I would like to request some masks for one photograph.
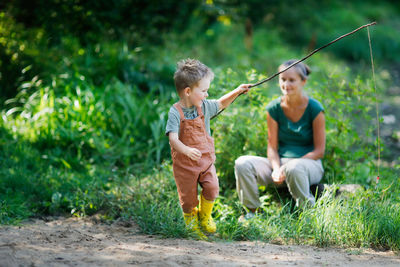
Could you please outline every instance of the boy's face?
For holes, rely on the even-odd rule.
[[[192,88],[191,89],[189,93],[189,99],[191,103],[197,107],[201,107],[202,101],[208,97],[208,91],[210,86],[211,80],[210,78],[206,77],[205,77],[198,82],[197,85]]]

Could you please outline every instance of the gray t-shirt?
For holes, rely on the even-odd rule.
[[[209,135],[211,135],[210,126],[210,119],[218,113],[219,109],[219,105],[217,100],[203,100],[201,108],[203,112],[206,129]],[[178,133],[179,135],[180,123],[180,115],[178,110],[173,106],[172,106],[169,111],[168,115],[168,119],[166,127],[166,136],[171,132]],[[198,117],[197,108],[194,106],[190,108],[182,108],[183,114],[184,112],[185,119],[193,119]]]

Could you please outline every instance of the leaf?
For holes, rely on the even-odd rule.
[[[60,159],[63,164],[66,168],[71,169],[71,165],[66,161],[64,159]]]

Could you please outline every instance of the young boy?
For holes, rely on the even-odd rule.
[[[207,238],[200,229],[207,233],[213,233],[217,230],[211,215],[214,202],[219,192],[218,180],[214,164],[215,160],[214,140],[210,135],[210,118],[214,117],[219,111],[228,107],[238,95],[248,92],[250,84],[243,84],[217,100],[207,100],[209,86],[214,76],[213,72],[205,65],[198,60],[187,59],[179,62],[174,76],[175,84],[180,100],[170,108],[166,130],[166,134],[169,138],[173,163],[173,170],[180,202],[183,212],[185,224],[201,239]],[[199,211],[197,207],[199,203],[198,196],[198,182],[202,188]]]

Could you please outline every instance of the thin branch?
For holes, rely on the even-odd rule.
[[[367,24],[360,27],[350,32],[339,37],[332,41],[317,49],[316,49],[309,54],[303,58],[295,62],[286,68],[281,71],[280,71],[269,77],[256,83],[251,85],[250,88],[260,85],[270,80],[299,63],[307,59],[319,51],[340,40],[366,27],[369,27],[377,24],[376,22],[372,22],[372,23]],[[225,110],[221,109],[216,115],[211,118],[212,119],[217,116]],[[240,94],[231,102],[233,103],[241,94]]]
[[[363,28],[371,26],[376,24],[376,22],[372,22],[372,23],[367,24],[360,27],[354,30],[353,31],[339,37],[332,41],[317,49],[316,49],[309,54],[303,58],[295,62],[286,68],[273,75],[270,77],[256,83],[250,86],[250,87],[254,87],[262,84],[272,79],[278,75],[282,73],[301,62],[307,59],[319,51],[340,40],[341,39],[346,37],[362,29]]]

